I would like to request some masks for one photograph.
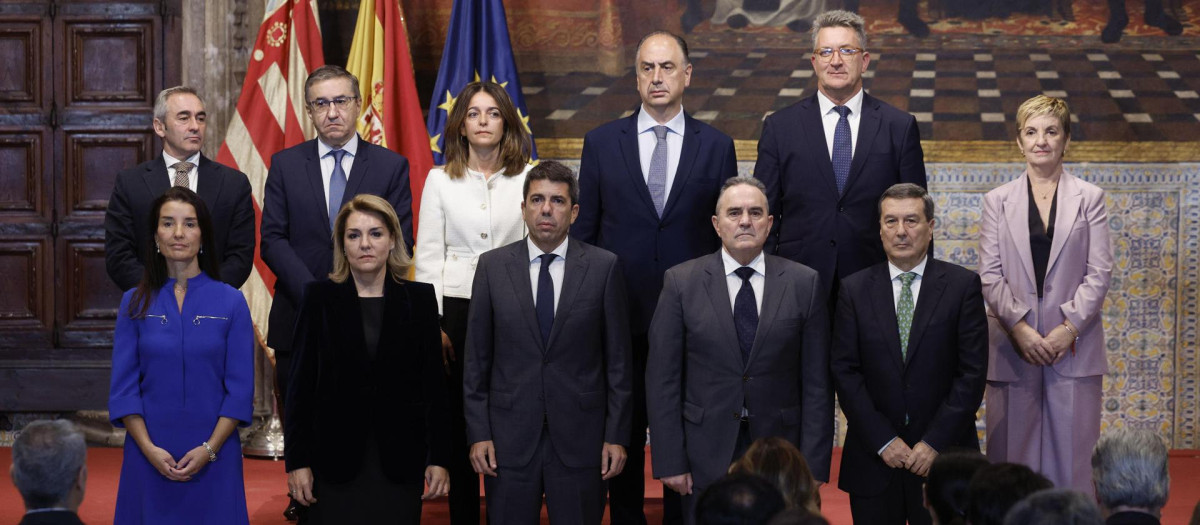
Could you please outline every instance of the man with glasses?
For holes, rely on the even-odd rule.
[[[886,259],[878,234],[876,200],[885,190],[896,183],[909,182],[926,187],[926,175],[916,118],[864,92],[862,79],[871,58],[866,49],[865,21],[858,15],[847,11],[828,11],[814,20],[812,65],[817,77],[817,93],[765,118],[754,174],[766,187],[775,226],[766,251],[804,264],[820,272],[823,295],[832,307],[840,279]]]
[[[282,399],[286,396],[291,359],[293,328],[305,287],[310,282],[325,278],[332,269],[332,242],[333,220],[344,203],[363,193],[378,195],[391,203],[399,217],[406,247],[410,250],[413,244],[411,198],[408,161],[399,154],[359,139],[355,127],[360,111],[361,98],[358,79],[342,67],[327,65],[314,70],[305,82],[306,113],[317,131],[317,138],[278,152],[272,156],[264,191],[261,230],[261,256],[276,277],[274,301],[271,306],[267,344],[275,351],[278,391]]]

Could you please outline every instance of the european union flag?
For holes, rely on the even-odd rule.
[[[445,165],[443,150],[445,124],[456,97],[468,82],[487,79],[503,86],[516,106],[524,126],[528,129],[528,112],[521,89],[515,64],[502,0],[455,0],[440,67],[427,118],[427,128],[435,165]],[[536,145],[534,145],[532,158],[537,159]]]

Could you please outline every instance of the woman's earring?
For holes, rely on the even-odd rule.
[[[155,247],[156,253],[161,253],[160,250],[159,246],[157,242],[155,242]]]

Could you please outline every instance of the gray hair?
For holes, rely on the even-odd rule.
[[[68,420],[41,420],[30,423],[22,429],[13,443],[12,452],[12,478],[28,509],[36,509],[58,506],[66,501],[86,459],[86,444],[82,432]]]
[[[203,99],[195,89],[187,86],[175,86],[161,91],[156,98],[153,110],[153,118],[165,123],[167,115],[167,104],[170,97],[179,94],[189,94],[198,98],[203,106],[204,102]]]
[[[857,33],[859,44],[864,50],[867,49],[867,36],[865,30],[865,21],[861,16],[853,12],[842,10],[827,11],[817,16],[813,23],[811,30],[813,49],[815,52],[817,46],[818,38],[818,34],[821,29],[831,27],[843,27],[851,29]]]
[[[881,217],[882,213],[882,202],[886,199],[904,199],[917,198],[922,199],[924,206],[925,219],[928,221],[934,218],[935,210],[935,204],[932,198],[926,189],[916,184],[910,183],[898,183],[888,188],[881,196],[877,204],[877,212]]]
[[[1160,509],[1166,504],[1169,493],[1168,451],[1161,438],[1148,430],[1117,429],[1101,436],[1094,449],[1091,460],[1097,499],[1105,507],[1111,509],[1120,506],[1140,507],[1155,510]]]
[[[349,80],[354,97],[361,97],[359,81],[357,77],[341,66],[327,64],[316,69],[307,77],[304,87],[305,104],[307,105],[313,102],[308,98],[311,87],[317,83],[328,80],[340,78],[345,78]]]
[[[1103,525],[1104,519],[1099,509],[1091,499],[1082,493],[1068,489],[1046,489],[1034,493],[1017,503],[1005,516],[1004,525]]]
[[[715,214],[720,216],[719,200],[729,188],[740,185],[748,185],[756,188],[762,192],[765,198],[766,194],[766,187],[760,180],[752,176],[741,175],[729,178],[725,181],[720,190],[718,196],[718,203],[715,209]]]

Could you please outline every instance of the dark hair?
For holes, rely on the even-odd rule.
[[[1027,496],[1040,490],[1054,487],[1047,478],[1024,465],[1012,463],[1000,463],[982,467],[971,478],[968,488],[968,520],[973,525],[1002,525],[1006,514],[1015,504]]]
[[[462,177],[466,170],[469,153],[469,141],[462,133],[472,98],[479,93],[486,93],[494,99],[504,121],[504,130],[498,145],[499,157],[504,169],[504,176],[514,176],[520,174],[531,159],[532,151],[532,139],[514,104],[504,88],[495,82],[469,82],[459,93],[448,116],[445,127],[443,148],[446,161],[445,171],[449,178],[454,179]]]
[[[777,514],[767,522],[767,525],[829,525],[829,522],[821,515],[801,507],[791,507]]]
[[[683,64],[680,64],[680,68],[690,63],[689,53],[687,44],[684,38],[676,34],[666,30],[655,30],[643,36],[639,41],[635,49],[635,62],[634,66],[636,71],[638,66],[637,62],[637,58],[640,54],[640,50],[645,41],[652,37],[660,35],[664,35],[674,39],[681,50],[684,58]]]
[[[528,172],[523,188],[523,200],[528,198],[531,183],[536,180],[545,180],[557,183],[564,183],[568,185],[568,192],[572,205],[578,204],[579,196],[579,184],[574,172],[568,167],[556,161],[542,160]]]
[[[758,475],[772,483],[781,493],[788,508],[800,507],[814,513],[820,513],[820,500],[817,485],[801,452],[790,442],[778,436],[772,436],[755,440],[742,456],[729,469],[730,473],[748,473]]]
[[[144,275],[132,294],[127,310],[131,318],[143,318],[159,290],[167,283],[168,275],[165,259],[156,247],[156,239],[161,210],[166,202],[181,202],[191,205],[196,213],[197,223],[201,231],[201,249],[197,256],[200,270],[215,280],[220,280],[218,261],[215,252],[211,215],[203,200],[196,193],[185,187],[171,187],[152,202],[147,221],[150,235],[143,248]]]
[[[333,65],[324,65],[312,71],[307,78],[304,85],[305,106],[309,105],[312,101],[308,99],[311,86],[323,81],[340,78],[345,78],[351,81],[351,87],[355,97],[361,99],[362,95],[358,78],[341,66]],[[359,115],[354,115],[353,118],[357,119]]]
[[[1104,519],[1095,501],[1082,493],[1068,489],[1046,489],[1034,493],[1016,503],[1006,515],[1004,521],[1004,525],[1104,525]]]
[[[783,510],[785,505],[782,495],[771,483],[759,476],[746,473],[728,474],[710,486],[699,495],[695,512],[697,525],[729,525],[764,524],[776,514]]]
[[[917,198],[922,199],[924,206],[925,220],[928,221],[934,219],[935,205],[933,200],[926,189],[916,184],[910,183],[898,183],[888,188],[880,197],[877,204],[877,215],[882,216],[882,202],[886,199],[906,199]]]
[[[966,524],[968,500],[968,485],[975,472],[989,464],[988,460],[979,451],[965,450],[956,450],[941,454],[932,462],[925,485],[925,494],[931,508],[931,512],[941,525]]]

